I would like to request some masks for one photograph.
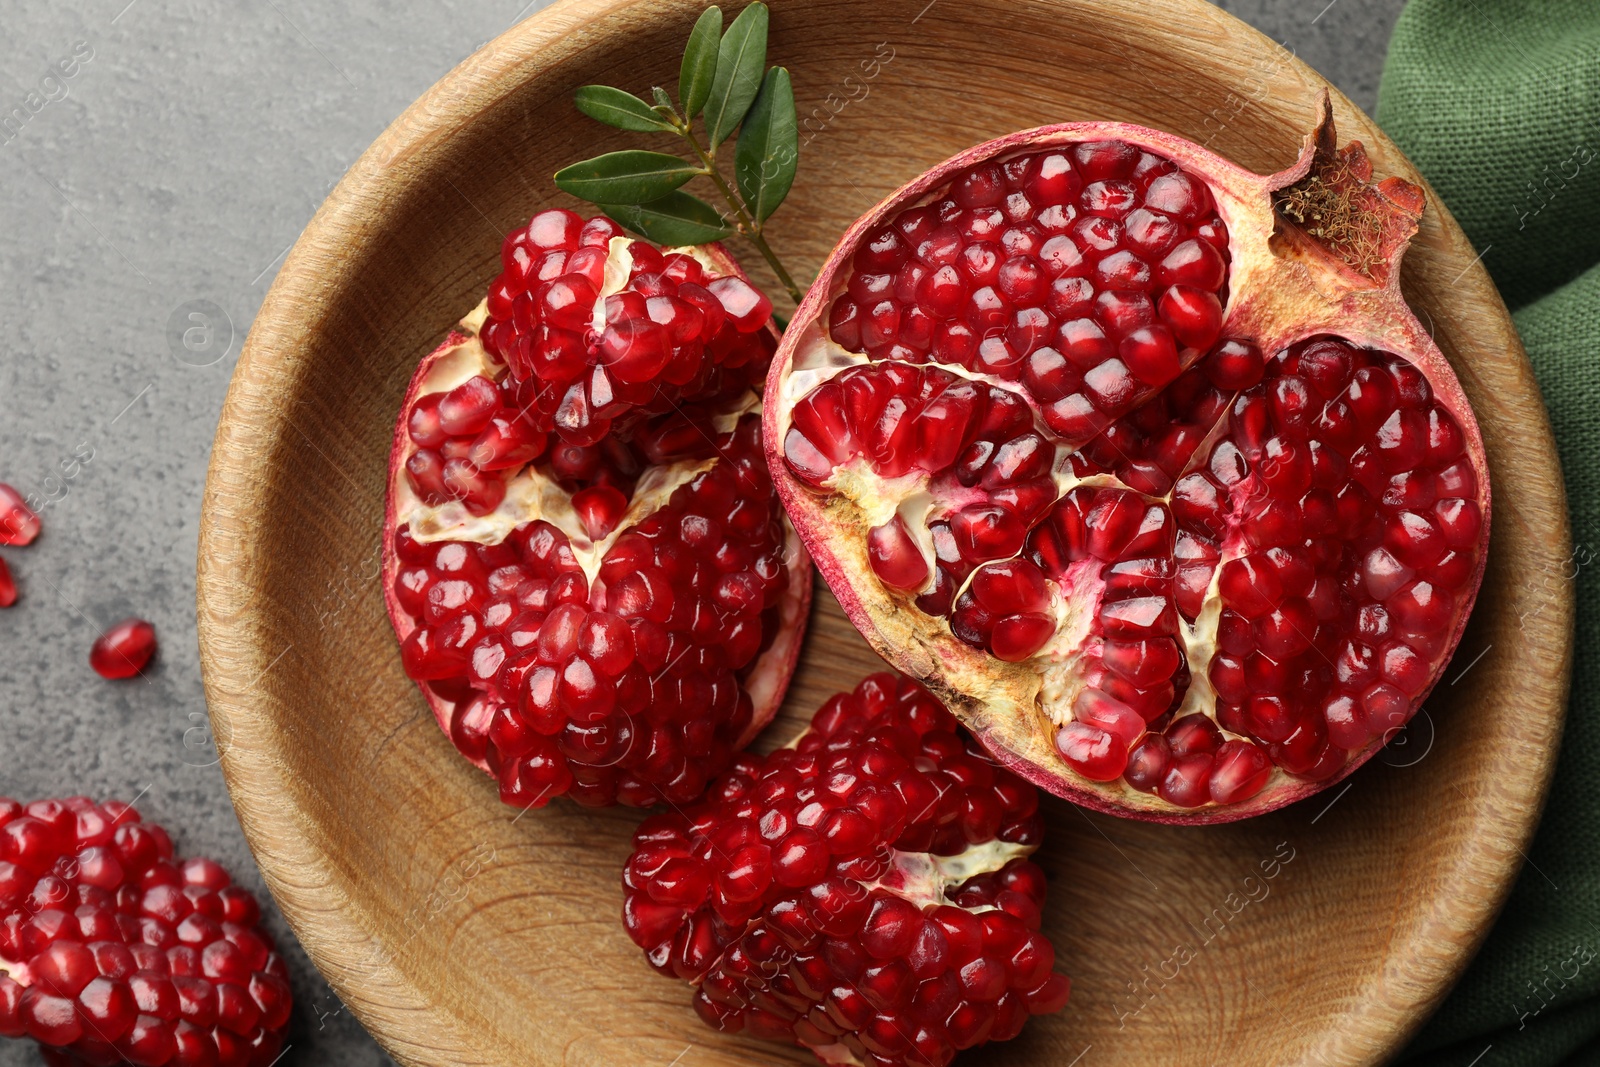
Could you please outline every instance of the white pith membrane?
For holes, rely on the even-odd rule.
[[[965,168],[1097,140],[1116,140],[1171,159],[1208,187],[1227,229],[1231,255],[1221,336],[1254,339],[1268,362],[1300,341],[1329,335],[1353,349],[1402,360],[1419,370],[1459,424],[1483,517],[1473,576],[1460,588],[1445,649],[1453,648],[1471,606],[1482,568],[1489,516],[1488,477],[1470,409],[1449,366],[1399,296],[1398,265],[1421,210],[1421,192],[1403,183],[1389,193],[1357,172],[1359,187],[1384,199],[1386,258],[1364,271],[1342,264],[1299,229],[1282,234],[1272,195],[1313,175],[1344,181],[1348,175],[1322,170],[1333,153],[1333,131],[1325,99],[1317,128],[1307,139],[1298,164],[1277,175],[1256,176],[1168,134],[1121,125],[1082,123],[1022,132],[971,150],[924,175],[861,219],[838,245],[780,349],[768,395],[767,442],[774,464],[781,462],[796,406],[826,382],[857,367],[894,364],[845,349],[828,335],[829,310],[848,286],[854,254],[877,228],[942,198]],[[1085,672],[1099,662],[1084,647],[1102,600],[1101,560],[1080,560],[1058,578],[1044,573],[1054,631],[1039,652],[1020,663],[1006,662],[956,637],[950,625],[960,598],[980,569],[1027,556],[1031,535],[1013,555],[974,562],[951,596],[949,616],[926,614],[912,601],[933,588],[938,572],[929,522],[953,515],[967,500],[948,474],[879,477],[863,455],[834,468],[820,486],[792,475],[784,485],[785,502],[805,531],[812,550],[849,615],[882,655],[935,690],[1008,768],[1061,795],[1116,813],[1218,821],[1251,813],[1210,802],[1183,809],[1118,779],[1102,783],[1079,776],[1053,744],[1054,729],[1073,720],[1073,704],[1088,687]],[[1164,721],[1202,713],[1226,740],[1267,745],[1217,722],[1218,699],[1210,678],[1224,603],[1219,587],[1225,563],[1254,554],[1240,523],[1233,516],[1214,544],[1218,554],[1196,617],[1177,611],[1175,639],[1186,661],[1187,687]],[[1171,504],[1180,479],[1207,464],[1213,447],[1231,428],[1232,399],[1193,449],[1165,495],[1144,493],[1108,472],[1078,478],[1068,461],[1074,451],[1046,426],[1026,384],[935,361],[931,352],[901,364],[963,378],[1021,399],[1032,413],[1035,431],[1055,448],[1056,501],[1027,524],[1031,532],[1074,487],[1111,487],[1162,508],[1178,533]],[[897,516],[917,548],[929,575],[920,589],[900,593],[879,580],[867,555],[866,532]],[[1296,799],[1326,785],[1297,777],[1273,762],[1259,797]],[[1263,482],[1253,462],[1246,480],[1222,490],[1236,500]],[[1388,739],[1387,734],[1348,754],[1345,770],[1353,769]],[[1449,658],[1441,654],[1410,709],[1419,707]],[[1358,143],[1335,159],[1371,173]]]
[[[720,457],[692,458],[646,467],[638,478],[624,514],[611,531],[598,541],[591,538],[572,505],[572,494],[531,462],[504,479],[506,491],[501,503],[485,515],[475,515],[458,499],[434,506],[421,499],[406,474],[405,459],[418,448],[407,436],[404,418],[397,432],[407,448],[392,466],[389,490],[390,518],[395,530],[405,526],[420,545],[451,541],[499,545],[520,526],[543,519],[565,535],[592,591],[605,589],[597,575],[607,553],[618,539],[669,501],[677,489],[723,461]],[[780,601],[778,635],[748,668],[740,686],[749,694],[756,714],[735,747],[743,747],[767,724],[785,690],[803,633],[810,596],[811,562],[788,515],[781,515],[784,532],[784,562],[790,579]],[[481,342],[479,334],[489,316],[487,298],[460,320],[450,340],[425,359],[426,370],[410,384],[409,399],[448,391],[479,374],[497,383],[507,368]],[[596,295],[592,325],[597,334],[606,328],[605,299],[625,289],[631,279],[633,237],[610,238],[602,287]],[[710,276],[743,275],[729,256],[709,246],[660,247],[661,255],[680,254],[693,258]],[[708,418],[708,425],[718,437],[732,431],[744,417],[762,413],[761,396],[751,389],[736,403]],[[423,691],[447,735],[457,704],[424,685]],[[401,641],[417,623],[390,600],[390,613]],[[386,587],[393,577],[385,572]]]

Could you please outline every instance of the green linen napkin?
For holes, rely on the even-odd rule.
[[[1422,171],[1464,228],[1512,310],[1548,405],[1565,475],[1576,549],[1571,564],[1578,605],[1575,664],[1566,733],[1544,819],[1507,907],[1461,982],[1401,1059],[1409,1067],[1543,1067],[1555,1065],[1600,1065],[1600,0],[1411,0],[1394,31],[1379,95],[1377,120]]]

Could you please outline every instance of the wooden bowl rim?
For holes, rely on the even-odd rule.
[[[370,218],[382,215],[381,202],[432,183],[449,168],[451,136],[489,107],[517,92],[526,81],[585,51],[584,25],[614,18],[647,17],[663,7],[657,0],[558,0],[468,57],[400,115],[349,170],[296,241],[261,307],[236,367],[220,418],[205,488],[199,543],[197,594],[202,671],[215,735],[228,738],[220,762],[242,828],[270,890],[312,960],[364,1026],[403,1063],[462,1064],[479,1061],[444,1057],[473,1045],[472,1024],[431,1002],[409,976],[391,972],[381,996],[372,996],[359,978],[363,944],[349,929],[371,934],[358,889],[335,882],[298,826],[312,817],[285,800],[299,792],[296,778],[270,753],[283,739],[272,723],[274,698],[252,688],[282,649],[269,648],[248,577],[261,571],[262,555],[236,516],[258,513],[267,502],[263,472],[270,451],[259,442],[287,433],[290,415],[272,399],[306,359],[302,340],[336,307],[351,283],[340,276],[341,248],[370,238]],[[1483,894],[1457,906],[1446,924],[1434,926],[1422,970],[1387,985],[1383,1004],[1367,1006],[1362,1027],[1391,1052],[1415,1031],[1467,965],[1509,893],[1538,820],[1555,765],[1572,655],[1573,594],[1569,584],[1554,590],[1538,629],[1559,651],[1547,674],[1549,699],[1525,707],[1519,737],[1538,754],[1517,780],[1474,800],[1481,826],[1494,825],[1499,848],[1463,847],[1452,865]],[[1472,247],[1439,199],[1369,119],[1335,89],[1332,94],[1346,140],[1353,131],[1425,188],[1452,256],[1469,259]],[[1523,446],[1555,474],[1518,490],[1566,516],[1553,438],[1535,389],[1536,422],[1523,424]],[[1480,260],[1473,260],[1454,284],[1465,300],[1502,325],[1511,341],[1505,359],[1532,373],[1509,317]],[[1556,553],[1571,543],[1566,521],[1548,533]],[[1265,36],[1235,19],[1253,49],[1273,45]],[[1200,0],[1180,0],[1189,11],[1232,20]],[[1127,5],[1081,0],[1114,13]],[[1041,0],[1042,6],[1068,7],[1068,0]]]

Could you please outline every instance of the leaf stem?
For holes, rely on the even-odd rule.
[[[714,160],[701,145],[690,126],[685,123],[680,126],[680,134],[699,159],[706,175],[714,182],[726,202],[736,215],[736,229],[756,247],[787,291],[796,306],[802,301],[804,294],[780,261],[762,234],[762,227],[752,219],[739,199],[720,173]]]

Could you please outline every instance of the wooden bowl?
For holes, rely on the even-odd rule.
[[[619,874],[638,813],[567,805],[521,815],[498,804],[494,783],[457,756],[403,673],[375,580],[390,429],[411,370],[496,274],[501,235],[542,205],[563,204],[548,177],[559,165],[638,139],[605,131],[572,109],[571,89],[594,80],[640,89],[675,82],[677,57],[701,0],[600,0],[559,4],[481,49],[407,111],[348,173],[295,246],[253,326],[220,421],[205,499],[199,570],[200,640],[214,730],[238,815],[279,905],[340,997],[398,1060],[408,1064],[693,1065],[810,1062],[806,1053],[708,1031],[688,1008],[689,988],[652,973],[619,925]],[[1569,539],[1560,473],[1538,391],[1504,308],[1462,232],[1433,197],[1404,270],[1408,293],[1460,373],[1483,427],[1494,476],[1495,522],[1488,577],[1454,667],[1402,743],[1337,789],[1268,817],[1206,829],[1118,821],[1051,801],[1043,864],[1053,876],[1046,922],[1076,989],[1065,1013],[1033,1021],[1018,1041],[967,1055],[965,1063],[1072,1063],[1092,1047],[1091,1065],[1374,1063],[1402,1044],[1462,970],[1506,895],[1538,816],[1560,735],[1570,651]],[[1071,118],[1129,120],[1190,136],[1261,172],[1292,160],[1324,81],[1266,38],[1200,0],[774,0],[771,61],[789,66],[813,137],[772,238],[804,272],[813,271],[849,222],[902,181],[953,152],[1012,129]],[[823,594],[786,715],[791,724],[880,664]],[[1365,141],[1380,173],[1421,179],[1368,118],[1335,92],[1341,134]]]

